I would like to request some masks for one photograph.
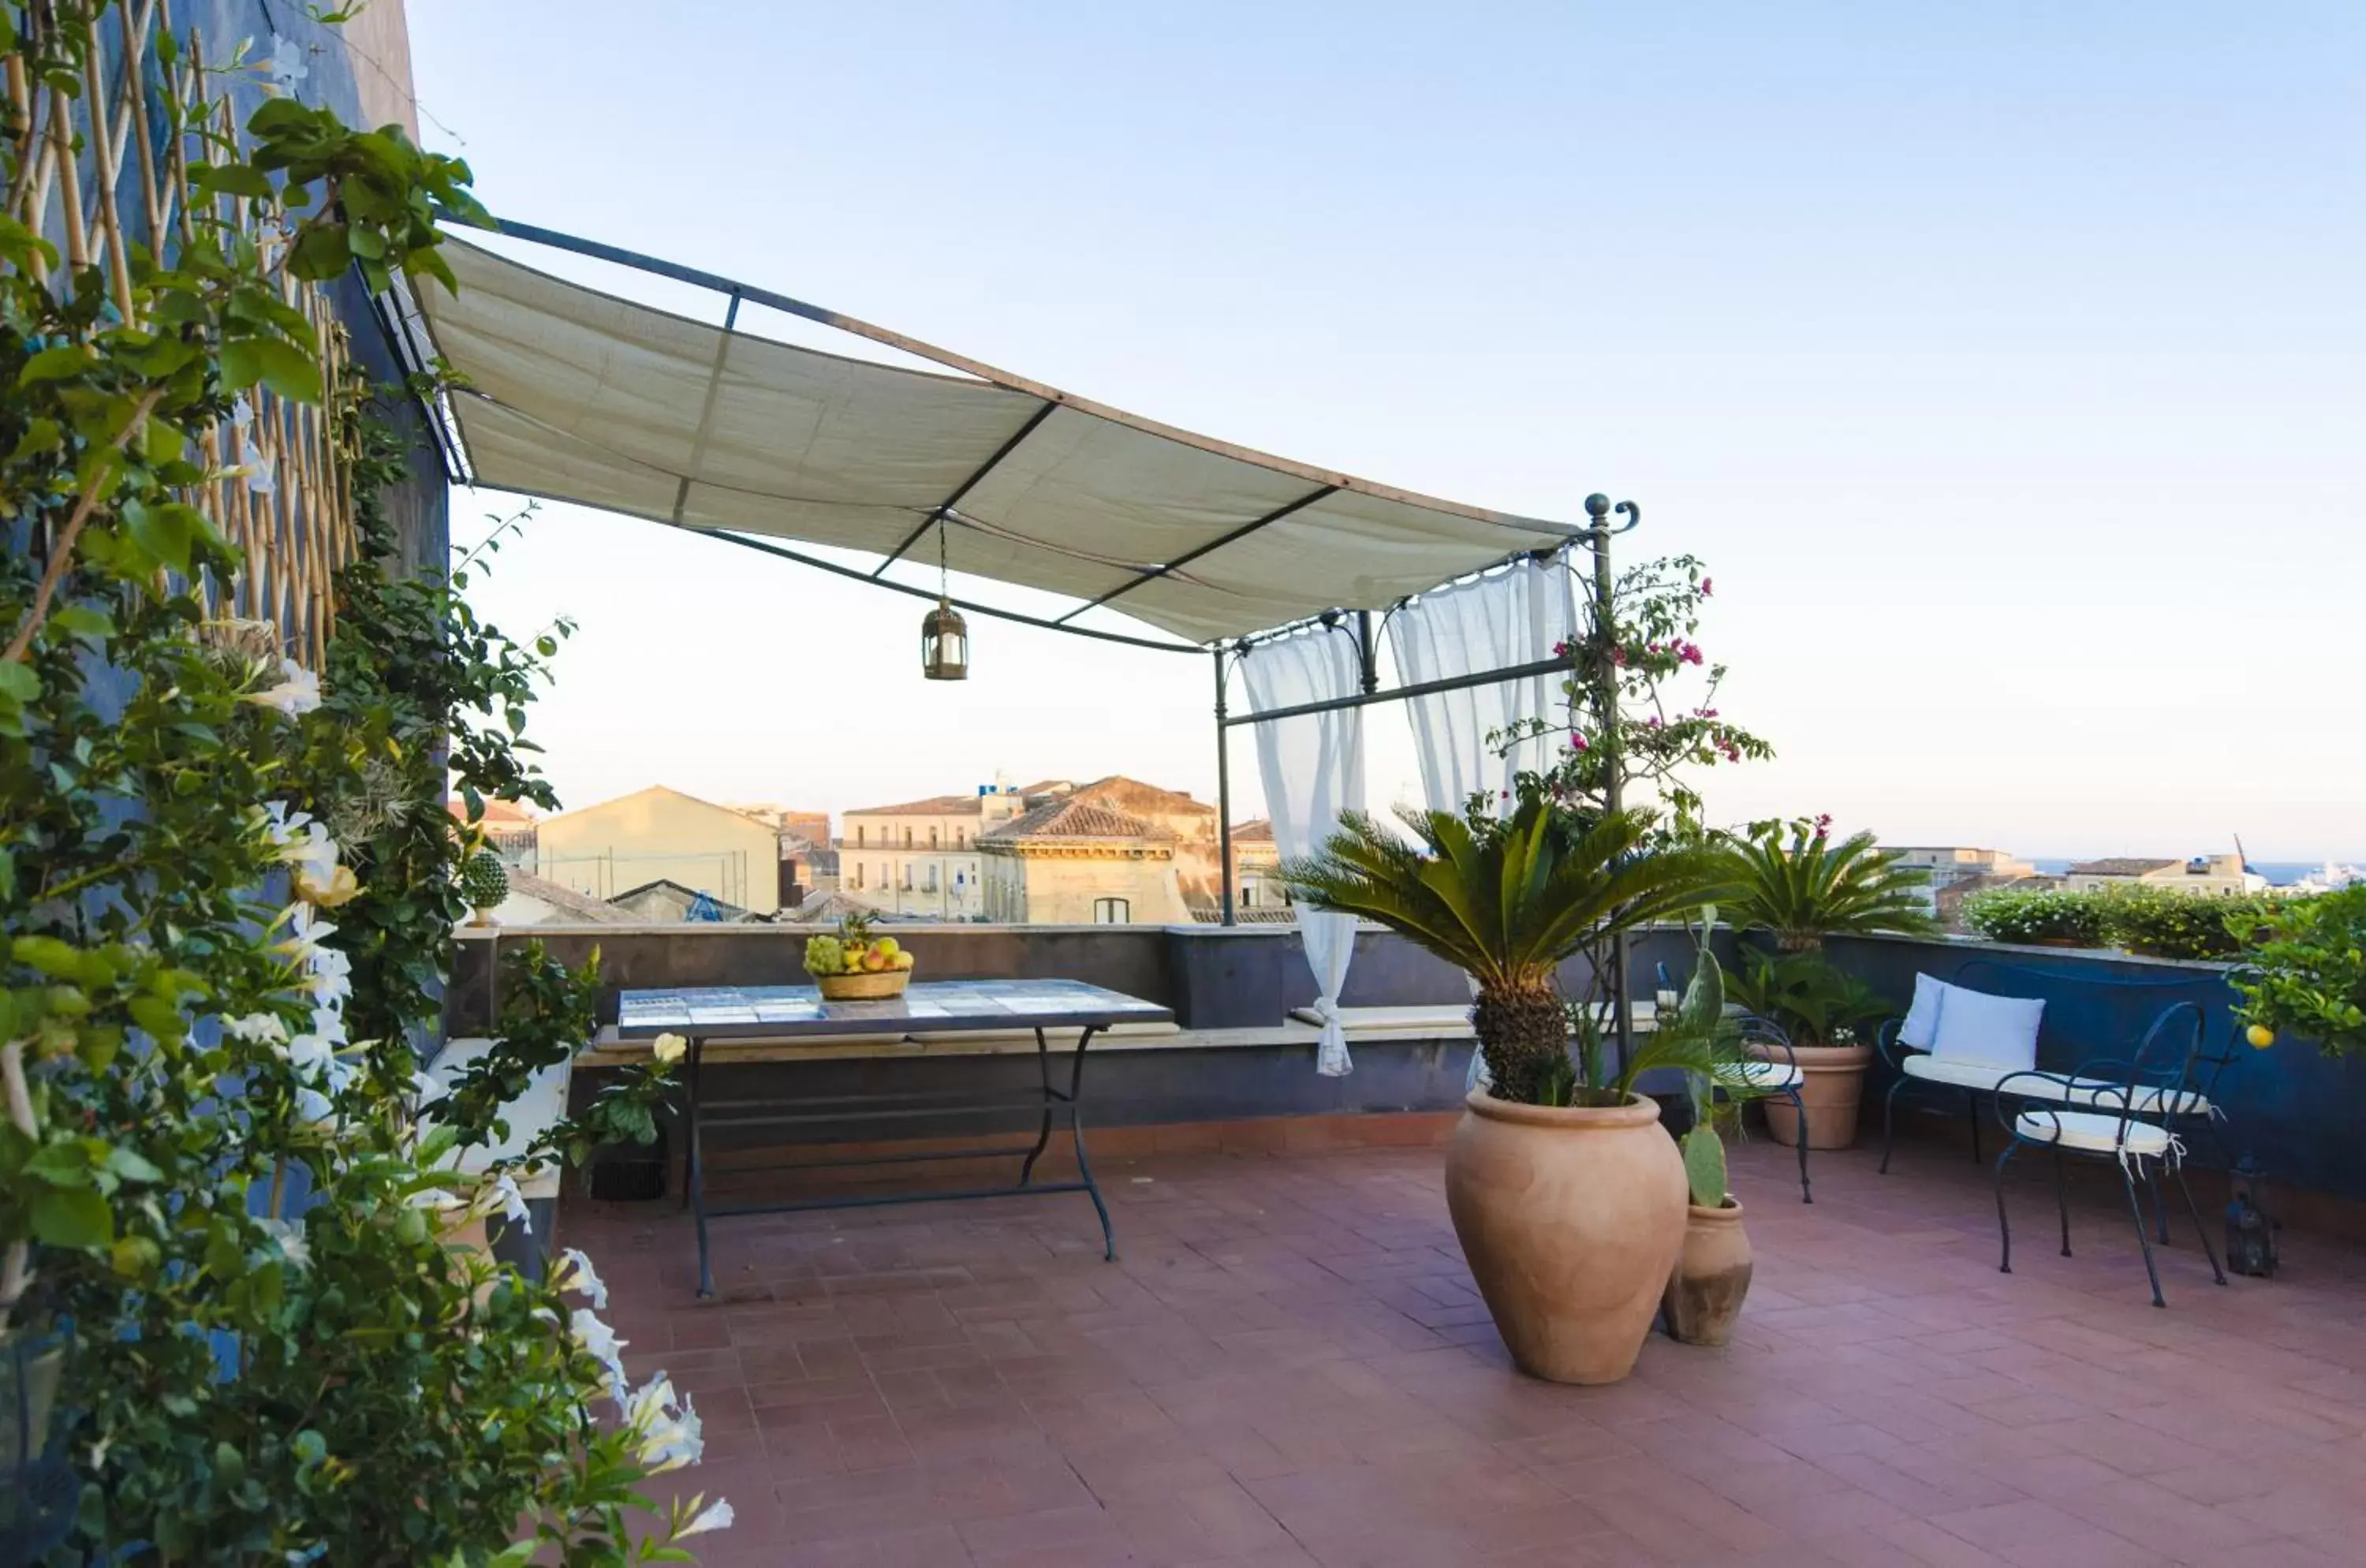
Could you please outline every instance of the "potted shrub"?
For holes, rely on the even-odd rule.
[[[2091,949],[2101,944],[2103,913],[2101,901],[2092,896],[2059,890],[1998,887],[1972,894],[1962,902],[1961,918],[1973,931],[1994,942]]]
[[[1738,931],[1763,933],[1776,952],[1770,965],[1762,953],[1745,954],[1744,984],[1735,988],[1743,1004],[1786,1031],[1803,1077],[1799,1096],[1808,1122],[1808,1145],[1820,1149],[1845,1148],[1854,1143],[1864,1076],[1874,1055],[1865,1028],[1884,1010],[1865,987],[1842,975],[1820,955],[1826,936],[1887,932],[1927,936],[1939,929],[1930,914],[1925,873],[1904,865],[1865,831],[1833,843],[1828,816],[1755,823],[1727,850],[1728,917]],[[1769,1100],[1766,1107],[1771,1134],[1796,1145],[1797,1131],[1792,1105]]]
[[[1687,1218],[1682,1246],[1662,1298],[1662,1319],[1671,1337],[1682,1342],[1715,1348],[1729,1343],[1753,1275],[1752,1254],[1740,1201],[1730,1194],[1720,1123],[1736,1124],[1741,1105],[1749,1095],[1747,1076],[1712,1068],[1686,1072],[1694,1123],[1679,1140],[1688,1189]],[[1677,1026],[1711,1041],[1718,1066],[1740,1055],[1723,1014],[1725,997],[1721,971],[1706,945],[1706,926],[1698,964],[1678,1010]]]
[[[2132,953],[2157,957],[2202,960],[2233,959],[2257,945],[2282,901],[2268,894],[2230,897],[2198,896],[2162,887],[2134,887],[2106,895],[2099,900],[2101,938]]]
[[[1808,1146],[1818,1149],[1846,1148],[1855,1142],[1864,1076],[1871,1054],[1870,1030],[1891,1008],[1866,982],[1844,973],[1820,952],[1769,953],[1745,949],[1741,972],[1729,979],[1728,993],[1748,1011],[1781,1030],[1801,1071],[1800,1108],[1808,1118]],[[1786,1099],[1768,1098],[1763,1101],[1770,1136],[1790,1147],[1797,1145],[1797,1113]],[[1752,1044],[1745,1049],[1763,1060],[1781,1055],[1774,1048]]]
[[[471,923],[479,926],[490,924],[494,911],[509,896],[509,883],[503,863],[493,851],[481,849],[470,854],[462,862],[458,874],[459,888],[475,916]]]
[[[2366,1054],[2366,883],[2355,883],[2338,891],[2284,899],[2267,919],[2264,942],[2232,983],[2244,998],[2239,1010],[2250,1044],[2264,1049],[2282,1032],[2315,1041],[2323,1053],[2338,1057]]]
[[[1434,811],[1403,814],[1419,845],[1352,814],[1317,856],[1289,863],[1283,872],[1294,896],[1310,906],[1356,915],[1396,931],[1468,972],[1477,986],[1472,1021],[1491,1082],[1470,1093],[1447,1154],[1446,1196],[1472,1276],[1516,1365],[1538,1378],[1580,1384],[1616,1382],[1631,1371],[1684,1239],[1687,1190],[1683,1160],[1651,1101],[1633,1092],[1636,1076],[1655,1066],[1705,1064],[1708,1043],[1678,1028],[1653,1032],[1621,1065],[1609,1062],[1587,1009],[1579,1009],[1578,1052],[1570,1051],[1570,1016],[1554,983],[1561,961],[1628,928],[1683,913],[1699,903],[1717,874],[1714,853],[1694,847],[1649,845],[1651,817],[1639,811],[1584,820],[1559,815],[1529,792],[1504,819]]]

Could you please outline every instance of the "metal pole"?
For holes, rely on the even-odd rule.
[[[1372,614],[1368,610],[1358,610],[1357,615],[1361,693],[1368,697],[1377,693],[1379,686],[1377,661],[1377,641]]]
[[[1226,928],[1235,925],[1234,881],[1228,763],[1228,727],[1226,721],[1226,673],[1223,649],[1214,649],[1216,746],[1222,900],[1221,921]]]
[[[1617,815],[1623,808],[1623,763],[1620,752],[1618,679],[1614,655],[1616,637],[1614,578],[1610,556],[1611,502],[1606,494],[1589,494],[1583,505],[1591,520],[1590,543],[1593,556],[1594,616],[1593,657],[1596,710],[1595,733],[1588,739],[1602,754],[1605,776],[1604,803],[1606,815]],[[1613,935],[1609,999],[1613,1013],[1617,1061],[1622,1071],[1632,1055],[1632,1018],[1628,998],[1629,960],[1627,933],[1622,930]]]

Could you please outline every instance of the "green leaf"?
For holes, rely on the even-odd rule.
[[[115,1235],[114,1215],[106,1199],[93,1190],[54,1190],[36,1199],[30,1208],[34,1237],[46,1245],[68,1248],[83,1248],[109,1246]]]
[[[0,696],[12,698],[21,703],[28,703],[39,697],[41,688],[38,673],[28,664],[14,660],[0,662]]]
[[[311,352],[284,339],[265,337],[250,340],[257,355],[262,380],[274,391],[290,400],[314,404],[321,400],[321,371]]]
[[[126,1180],[153,1183],[165,1179],[163,1171],[136,1151],[118,1145],[110,1149],[106,1157],[106,1168]]]
[[[275,187],[265,174],[248,164],[232,164],[220,165],[208,164],[194,166],[189,171],[190,185],[198,191],[270,199],[276,195]]]
[[[82,374],[96,363],[96,355],[86,344],[64,344],[39,350],[28,359],[17,378],[20,387],[67,379]]]
[[[217,538],[209,522],[193,507],[178,502],[152,506],[137,500],[126,502],[121,512],[127,530],[135,544],[158,562],[184,574],[188,571],[193,547],[199,539]]]
[[[246,1473],[246,1465],[243,1454],[238,1448],[227,1441],[217,1442],[213,1456],[213,1468],[216,1479],[223,1488],[234,1488],[243,1481]]]

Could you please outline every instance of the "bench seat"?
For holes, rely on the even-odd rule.
[[[2006,1079],[2013,1079],[2013,1095],[2073,1106],[2100,1106],[2117,1111],[2129,1092],[2125,1083],[2058,1075],[2037,1077],[2032,1069],[1914,1053],[1903,1056],[1899,1068],[1909,1077],[1984,1092],[1994,1092]],[[2206,1097],[2193,1091],[2169,1093],[2159,1089],[2137,1087],[2133,1108],[2137,1113],[2184,1117],[2211,1115],[2214,1108]]]

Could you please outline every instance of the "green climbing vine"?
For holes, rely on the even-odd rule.
[[[41,1436],[72,1474],[69,1508],[50,1524],[55,1562],[597,1563],[687,1560],[676,1540],[730,1522],[727,1504],[644,1496],[650,1476],[696,1462],[698,1416],[662,1375],[631,1385],[592,1261],[571,1252],[536,1280],[473,1245],[481,1226],[529,1224],[518,1179],[603,1138],[647,1131],[669,1079],[655,1061],[573,1122],[499,1160],[503,1109],[529,1075],[585,1038],[597,979],[525,949],[494,1046],[447,1083],[425,1070],[456,921],[467,913],[456,872],[480,835],[450,820],[447,785],[475,824],[489,798],[554,803],[524,737],[526,711],[567,627],[518,643],[469,610],[469,571],[399,577],[381,494],[406,471],[403,446],[365,388],[326,384],[312,326],[282,290],[357,272],[375,288],[398,275],[448,287],[432,210],[471,208],[465,165],[280,96],[247,118],[246,151],[207,130],[206,103],[174,92],[166,39],[165,131],[198,151],[192,186],[246,197],[238,223],[205,203],[170,255],[134,255],[129,310],[97,268],[65,269],[13,200],[0,219],[0,1342],[37,1346],[60,1374]],[[238,423],[257,389],[325,407],[344,443],[361,549],[335,580],[336,631],[319,671],[287,658],[266,626],[216,617],[205,592],[247,569],[197,498],[264,477],[208,460],[199,435]],[[75,93],[101,0],[0,6],[0,43],[44,93]],[[30,128],[8,122],[0,185],[22,190]]]

